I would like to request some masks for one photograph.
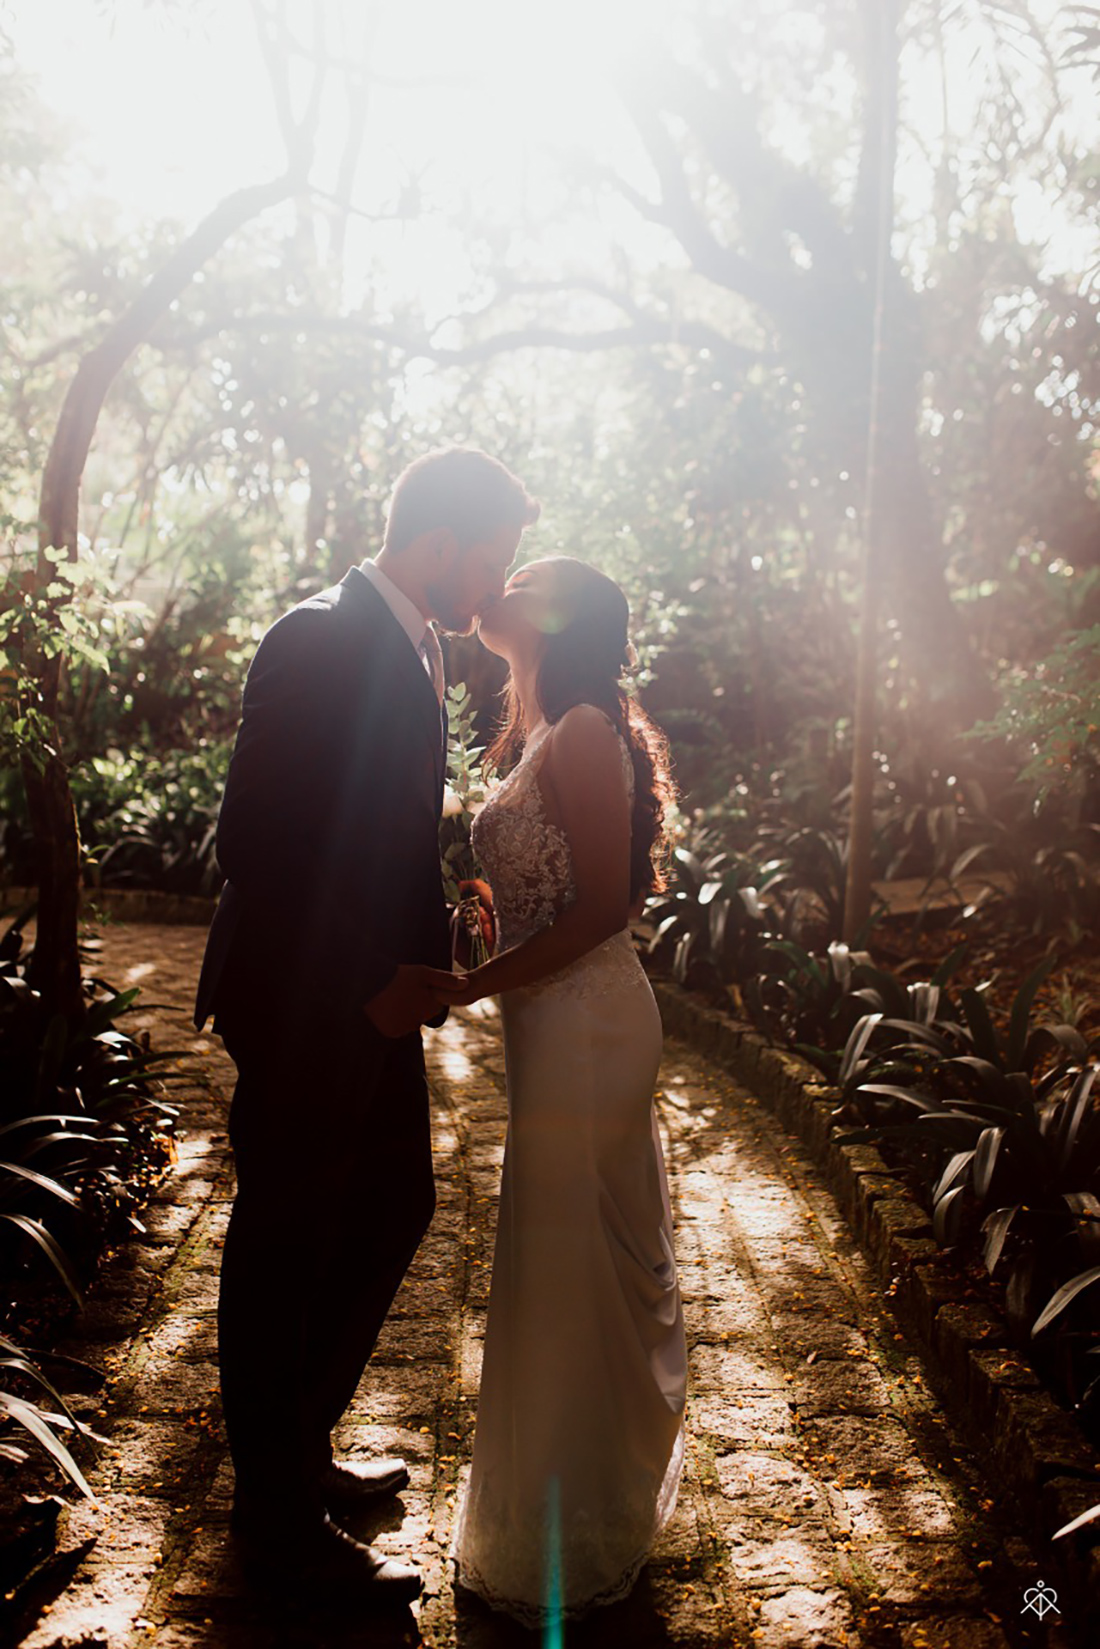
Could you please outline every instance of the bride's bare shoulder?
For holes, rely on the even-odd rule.
[[[620,737],[611,718],[601,709],[587,702],[571,707],[554,725],[547,752],[546,775],[552,785],[567,775],[575,775],[590,784],[597,774],[618,772],[618,754],[621,749]]]
[[[555,742],[559,745],[587,745],[592,744],[606,748],[609,741],[617,741],[618,735],[613,719],[602,709],[589,703],[580,703],[567,710],[554,725],[553,732]]]

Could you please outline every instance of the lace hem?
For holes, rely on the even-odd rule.
[[[465,1505],[461,1509],[449,1556],[456,1564],[456,1586],[474,1594],[495,1611],[504,1612],[531,1630],[556,1621],[576,1621],[593,1611],[623,1601],[633,1589],[650,1554],[653,1543],[670,1519],[675,1509],[683,1467],[686,1434],[681,1423],[657,1500],[652,1527],[640,1550],[613,1581],[597,1593],[579,1601],[557,1607],[532,1603],[528,1600],[510,1597],[496,1590],[476,1567],[463,1562],[456,1551],[462,1539]]]

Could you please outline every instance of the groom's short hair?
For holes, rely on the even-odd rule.
[[[390,503],[385,536],[385,548],[397,553],[422,534],[441,527],[451,529],[462,548],[494,536],[503,527],[525,528],[538,520],[540,505],[506,466],[477,447],[449,446],[426,453],[407,467],[396,481]]]

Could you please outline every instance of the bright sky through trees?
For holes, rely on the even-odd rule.
[[[459,7],[448,0],[322,0],[333,57],[358,52],[365,22],[378,20],[371,58],[380,81],[370,91],[370,113],[355,197],[360,214],[410,213],[397,227],[359,215],[349,231],[349,269],[363,271],[368,257],[381,252],[398,298],[413,284],[430,312],[447,312],[462,285],[462,247],[431,214],[468,215],[471,205],[499,221],[522,222],[540,217],[540,151],[547,144],[599,154],[608,164],[629,166],[633,147],[605,78],[608,65],[671,9],[655,0],[469,0]],[[142,0],[10,0],[0,8],[21,66],[37,75],[42,94],[72,134],[81,162],[74,181],[109,195],[139,219],[167,217],[191,224],[228,190],[275,174],[283,165],[283,148],[249,0],[220,0],[217,5],[142,4]],[[346,90],[335,73],[327,89],[314,177],[322,189],[334,181],[347,119]],[[293,0],[288,9],[297,39],[310,45],[317,0]],[[308,89],[304,68],[293,91],[303,100]]]
[[[655,35],[666,52],[677,46],[677,0],[316,0],[287,0],[294,38],[309,47],[318,15],[326,19],[326,49],[338,60],[359,55],[366,29],[374,28],[369,114],[346,243],[347,301],[358,304],[367,288],[379,313],[413,300],[433,322],[480,296],[467,228],[526,230],[546,272],[605,270],[617,243],[637,265],[654,239],[631,207],[604,193],[597,210],[559,213],[570,174],[559,167],[561,154],[585,157],[572,175],[597,188],[603,167],[646,189],[650,176],[608,77]],[[79,160],[71,187],[99,190],[142,222],[168,217],[190,226],[230,189],[271,176],[282,168],[284,151],[249,0],[0,0],[0,23],[10,30],[19,64],[38,76],[43,97],[71,133]],[[899,153],[899,209],[918,279],[923,260],[919,225],[928,212],[940,144],[946,133],[965,176],[965,136],[990,65],[990,38],[957,12],[950,15],[945,69],[917,50],[903,59],[902,119],[914,138]],[[1054,262],[1065,267],[1092,261],[1079,226],[1071,244],[1049,216],[1049,196],[1038,178],[1011,201],[1018,228],[1028,240],[1055,235]],[[348,116],[346,85],[335,72],[328,82],[313,179],[319,189],[334,188]],[[843,77],[816,87],[809,105],[795,86],[776,138],[797,161],[813,151],[812,102],[830,98],[843,108],[856,93]],[[1012,55],[1018,94],[1027,102],[1037,62],[1007,31],[997,50]],[[1077,146],[1096,142],[1096,124],[1087,79],[1078,76]],[[784,25],[788,31],[815,31],[812,15],[793,5]],[[302,104],[309,88],[302,61],[293,93]],[[1034,0],[1036,15],[1057,12],[1056,0]],[[743,9],[730,0],[731,24]]]

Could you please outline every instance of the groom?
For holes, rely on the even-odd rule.
[[[481,610],[498,598],[524,529],[540,508],[506,467],[475,448],[447,448],[413,462],[395,483],[382,552],[282,617],[263,638],[250,669],[217,832],[217,859],[227,879],[208,939],[195,1011],[200,1028],[210,1013],[239,1072],[229,1121],[238,1187],[222,1255],[218,1350],[224,1415],[236,1478],[232,1526],[251,1574],[314,1593],[351,1595],[357,1602],[406,1603],[420,1593],[419,1573],[351,1538],[338,1519],[409,1481],[403,1461],[333,1462],[330,1433],[351,1400],[395,1293],[435,1210],[428,1104],[419,1026],[443,1022],[438,1003],[455,990],[437,844],[446,757],[442,655],[430,619],[448,631],[468,633]]]

